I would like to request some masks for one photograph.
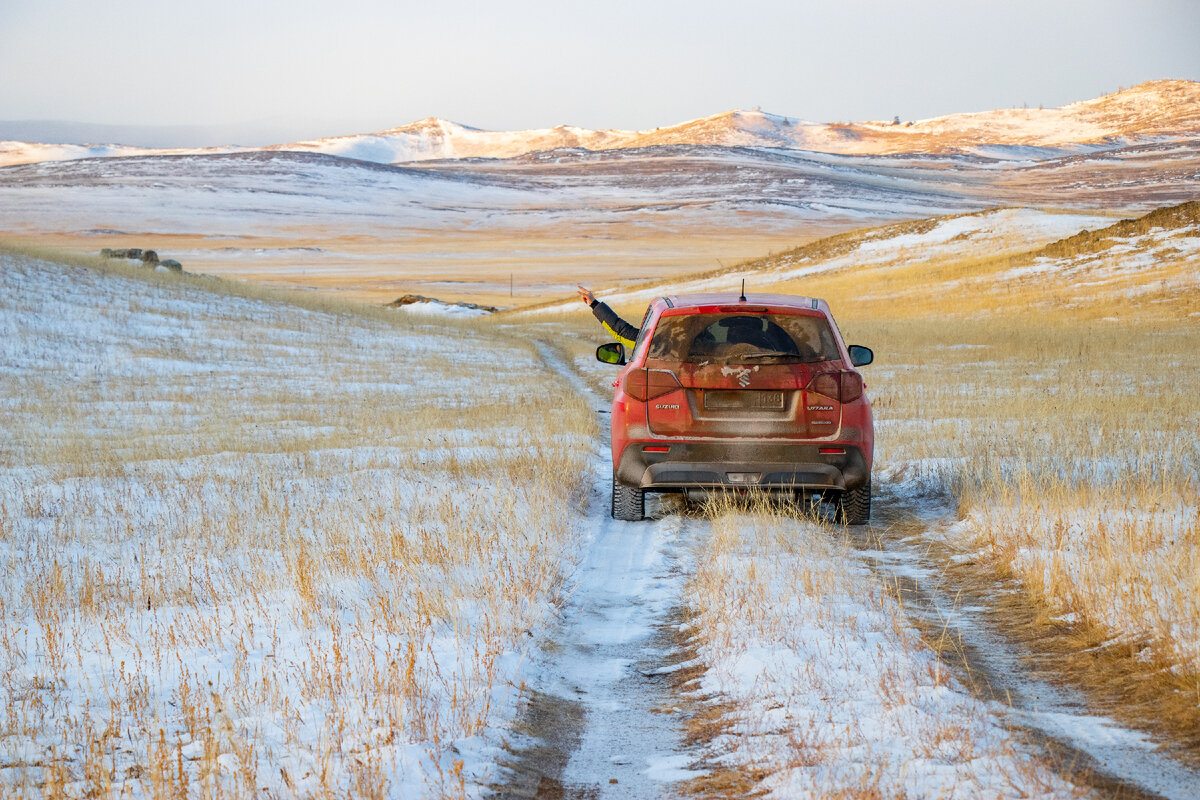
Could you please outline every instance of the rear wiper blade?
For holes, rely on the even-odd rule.
[[[765,352],[766,351],[739,356],[744,359],[761,358],[775,358],[779,357],[790,358],[800,358],[799,354],[793,353],[788,353],[780,351],[773,351]]]

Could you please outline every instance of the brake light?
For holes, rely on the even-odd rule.
[[[643,452],[666,453],[670,451],[670,446],[643,446]]]
[[[836,455],[842,455],[846,453],[845,448],[837,447],[819,447],[819,453],[821,454]]]
[[[808,390],[836,400],[841,403],[850,403],[860,398],[863,393],[863,387],[861,375],[854,371],[825,372],[814,376],[807,388]]]
[[[667,370],[656,370],[638,369],[627,373],[624,379],[624,392],[633,399],[640,401],[645,401],[682,388],[674,373]]]
[[[854,371],[845,371],[841,373],[841,395],[840,402],[845,403],[849,403],[859,399],[863,393],[863,384],[861,375]]]

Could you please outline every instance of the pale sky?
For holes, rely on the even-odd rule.
[[[594,128],[644,129],[667,125],[733,108],[755,108],[807,120],[917,119],[949,113],[1025,105],[1057,106],[1157,78],[1200,79],[1200,3],[1193,0],[934,0],[846,0],[842,2],[620,0],[578,3],[567,0],[517,0],[513,2],[342,0],[0,0],[0,120],[68,120],[103,124],[235,126],[248,136],[287,139],[378,130],[433,115],[489,129],[523,129],[568,124]]]

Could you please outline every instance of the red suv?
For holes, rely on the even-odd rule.
[[[631,354],[617,342],[597,348],[597,359],[622,366],[611,411],[613,475],[612,516],[621,520],[643,520],[645,492],[682,492],[699,498],[714,490],[757,489],[787,496],[834,501],[840,521],[861,525],[869,520],[873,447],[873,416],[860,373],[853,368],[870,364],[874,356],[869,348],[845,345],[825,300],[787,295],[692,294],[657,298],[651,303]]]

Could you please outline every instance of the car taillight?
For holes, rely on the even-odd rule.
[[[834,399],[841,403],[849,403],[861,398],[863,391],[862,379],[859,373],[853,371],[824,372],[813,377],[808,386],[808,390]]]
[[[663,395],[681,388],[680,384],[674,373],[666,370],[656,370],[638,369],[630,372],[624,377],[624,392],[635,400],[644,401]]]

